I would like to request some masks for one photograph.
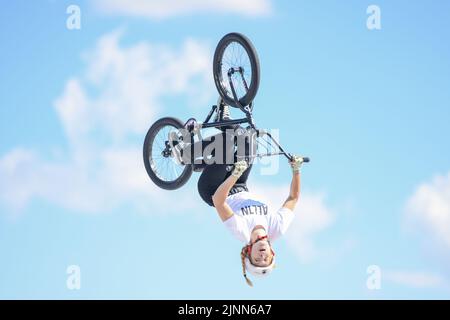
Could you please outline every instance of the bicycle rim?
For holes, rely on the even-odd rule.
[[[228,76],[228,71],[232,68],[237,69],[242,68],[243,72],[234,72],[231,76],[231,78],[238,100],[242,99],[247,94],[248,88],[251,88],[252,72],[253,72],[249,55],[245,47],[237,41],[232,41],[227,44],[223,51],[220,59],[221,63],[219,78],[223,88],[226,94],[230,99],[234,99]]]
[[[163,152],[166,148],[166,142],[168,141],[169,133],[172,132],[178,132],[178,128],[171,125],[164,125],[156,132],[153,138],[151,145],[151,149],[149,155],[149,161],[151,169],[159,180],[170,183],[175,181],[181,177],[185,169],[185,165],[178,164],[172,155],[168,156],[163,155]]]

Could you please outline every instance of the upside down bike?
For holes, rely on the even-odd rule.
[[[289,160],[293,160],[293,155],[285,152],[279,143],[274,139],[270,133],[256,127],[252,116],[253,102],[258,90],[260,79],[260,67],[258,55],[253,45],[247,37],[238,33],[229,33],[220,40],[216,48],[213,60],[213,74],[216,87],[223,103],[214,104],[203,122],[194,121],[189,127],[192,140],[195,135],[198,140],[202,140],[202,129],[227,127],[246,123],[252,129],[257,133],[257,153],[253,156],[259,158],[268,156],[283,155]],[[178,119],[171,117],[165,117],[158,120],[151,126],[146,135],[143,147],[143,155],[145,168],[150,178],[158,187],[168,190],[178,189],[188,181],[193,171],[193,164],[175,161],[173,151],[173,145],[169,140],[174,131],[177,135],[186,125]],[[244,113],[245,117],[238,119],[220,120],[222,119],[210,121],[214,116],[223,111],[223,104],[239,109]],[[309,162],[309,158],[304,157],[302,162]]]

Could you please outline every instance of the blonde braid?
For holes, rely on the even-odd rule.
[[[246,272],[245,263],[245,259],[247,255],[247,246],[244,246],[241,251],[241,261],[242,265],[243,275],[244,276],[246,281],[249,286],[253,287],[253,283],[248,278]]]

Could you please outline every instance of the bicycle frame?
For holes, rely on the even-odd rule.
[[[215,112],[219,112],[219,107],[216,105],[212,106],[212,107],[206,118],[203,123],[199,124],[200,129],[205,128],[218,128],[246,123],[248,123],[252,129],[256,130],[257,137],[261,137],[261,134],[267,135],[271,140],[278,148],[279,152],[273,152],[262,154],[257,154],[251,157],[255,158],[256,157],[261,158],[266,156],[283,155],[290,161],[293,161],[294,157],[292,154],[286,152],[278,142],[272,136],[269,132],[264,131],[257,129],[253,119],[252,113],[253,107],[253,101],[248,106],[244,106],[240,103],[235,90],[231,77],[235,72],[239,72],[245,88],[248,92],[248,86],[243,75],[243,67],[238,68],[231,68],[228,72],[228,78],[236,106],[245,114],[245,118],[238,119],[217,121],[213,122],[209,122],[212,116]],[[304,157],[304,162],[309,162],[309,158]],[[200,136],[201,139],[201,133]]]
[[[143,155],[145,168],[150,178],[158,187],[168,190],[178,189],[188,181],[193,172],[200,172],[204,168],[216,168],[206,166],[212,163],[225,165],[228,172],[232,171],[236,161],[245,160],[248,164],[253,163],[253,159],[271,156],[284,155],[289,161],[302,162],[291,154],[286,152],[277,140],[267,131],[256,127],[252,114],[254,106],[253,102],[258,91],[260,79],[260,71],[259,60],[255,49],[248,38],[238,33],[231,33],[222,38],[216,48],[213,60],[213,71],[214,81],[220,99],[216,105],[212,106],[206,118],[203,122],[190,117],[184,124],[180,119],[173,117],[165,117],[158,120],[148,130],[144,140]],[[231,54],[236,56],[236,60],[224,55],[228,46],[235,42],[246,50],[238,49],[237,54],[233,45]],[[242,113],[237,120],[228,118],[228,106],[239,109]],[[219,132],[211,132],[206,128],[217,128]],[[303,157],[303,162],[309,162],[309,158]]]
[[[246,117],[244,118],[230,120],[226,120],[213,122],[209,122],[214,112],[219,112],[218,106],[214,105],[211,109],[206,118],[204,122],[200,124],[201,128],[217,128],[239,124],[248,123],[252,129],[256,131],[258,137],[263,135],[267,135],[271,140],[278,148],[279,152],[273,152],[261,154],[257,154],[252,157],[261,158],[267,156],[284,155],[287,159],[292,160],[293,156],[285,151],[279,143],[272,136],[269,132],[257,129],[254,123],[251,111],[253,104],[245,108],[241,106],[238,101],[241,111],[245,113]]]

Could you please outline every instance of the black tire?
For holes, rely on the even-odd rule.
[[[165,127],[173,127],[175,129],[183,128],[183,123],[178,119],[170,117],[166,117],[160,119],[153,124],[148,131],[145,138],[143,148],[143,157],[145,168],[151,180],[159,187],[166,190],[174,190],[179,188],[185,184],[188,181],[192,174],[192,164],[182,165],[178,165],[180,169],[184,167],[180,175],[176,179],[170,180],[165,180],[160,177],[156,171],[155,165],[151,165],[152,161],[156,154],[153,154],[154,150],[155,136]],[[164,157],[163,161],[175,161],[168,157]],[[156,149],[159,145],[155,145]]]
[[[243,106],[247,106],[252,102],[256,95],[259,87],[260,79],[260,68],[259,59],[256,50],[250,40],[245,36],[239,33],[229,33],[220,40],[216,48],[213,61],[213,74],[216,87],[220,95],[226,104],[233,107],[238,107],[231,91],[223,83],[224,80],[229,83],[227,79],[223,79],[224,75],[222,67],[225,63],[223,60],[225,51],[229,45],[236,43],[244,48],[250,62],[251,70],[250,84],[248,86],[248,90],[245,95],[239,96],[238,94],[239,103]]]

